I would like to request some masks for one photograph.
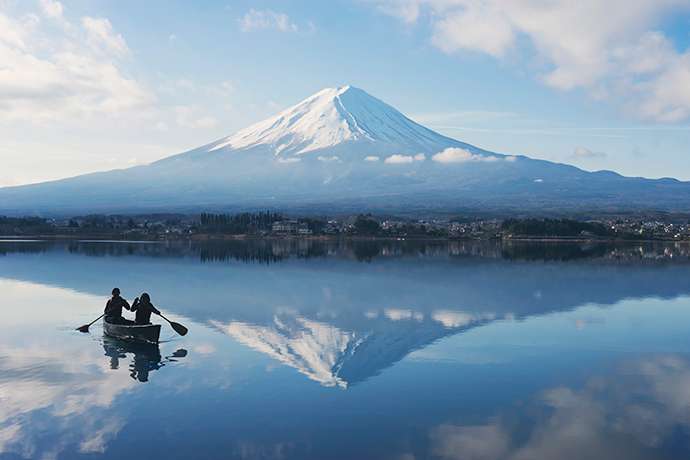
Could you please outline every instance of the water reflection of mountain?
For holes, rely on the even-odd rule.
[[[311,242],[304,240],[282,240],[274,245],[271,241],[203,244],[157,244],[56,243],[40,246],[40,252],[12,251],[26,243],[0,244],[5,252],[0,261],[0,277],[68,288],[106,298],[113,285],[119,285],[128,299],[147,290],[157,306],[204,324],[211,325],[243,343],[293,367],[320,384],[345,387],[375,375],[412,352],[446,336],[502,318],[521,318],[572,309],[587,304],[610,305],[628,298],[672,298],[690,294],[690,265],[685,245],[532,245],[528,248],[512,245],[435,242],[429,244],[384,242]],[[266,262],[262,263],[234,263],[229,260]]]
[[[475,316],[453,312],[440,312],[430,318],[408,310],[387,310],[380,319],[379,313],[369,312],[369,321],[360,323],[358,328],[342,329],[323,321],[317,321],[290,313],[276,314],[272,321],[264,324],[254,324],[238,321],[232,321],[226,324],[215,321],[211,322],[215,327],[242,343],[296,369],[309,378],[325,386],[337,386],[346,388],[374,376],[403,358],[414,350],[420,349],[445,336],[452,335],[495,319],[494,315]]]

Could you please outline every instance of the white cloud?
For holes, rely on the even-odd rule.
[[[364,160],[368,162],[378,162],[380,159],[380,157],[376,156],[366,156]]]
[[[102,18],[82,17],[82,24],[88,35],[88,40],[91,45],[98,49],[104,48],[107,51],[118,56],[123,56],[129,53],[129,49],[122,35],[118,34],[113,31],[112,25],[108,19]]]
[[[432,43],[445,52],[452,53],[461,49],[467,49],[484,52],[495,57],[501,57],[513,46],[515,35],[513,28],[505,15],[501,14],[499,5],[494,5],[490,2],[475,2],[476,6],[449,13],[449,14],[436,21],[432,38]]]
[[[582,0],[578,1],[560,0],[545,2],[541,0],[518,0],[510,2],[499,0],[373,0],[379,9],[408,23],[416,22],[425,10],[431,23],[431,43],[446,53],[469,51],[483,53],[500,59],[510,55],[517,58],[509,61],[521,63],[527,71],[538,71],[538,76],[546,85],[561,90],[586,89],[594,99],[609,99],[617,102],[635,116],[665,122],[676,122],[690,118],[690,51],[677,51],[666,36],[655,29],[664,18],[684,9],[690,9],[688,0]]]
[[[401,155],[399,154],[395,154],[388,157],[384,160],[384,163],[389,164],[405,164],[412,163],[414,160],[412,156]]]
[[[340,162],[340,158],[339,157],[334,155],[335,156],[319,156],[317,157],[318,161],[325,162]]]
[[[218,120],[211,116],[201,114],[201,109],[193,106],[175,106],[176,121],[179,126],[187,128],[212,128],[218,125]]]
[[[380,11],[400,19],[407,23],[414,23],[418,19],[420,12],[420,2],[416,0],[370,0],[370,3],[375,3]]]
[[[450,163],[481,162],[492,162],[501,161],[501,158],[493,155],[484,155],[474,154],[465,149],[450,147],[452,148],[447,148],[440,152],[432,156],[432,160],[436,162],[445,164]],[[505,157],[506,161],[514,161],[515,157]]]
[[[384,159],[384,163],[389,164],[407,164],[420,161],[424,161],[426,157],[424,154],[409,155],[393,154]]]
[[[520,115],[514,112],[502,111],[476,110],[469,110],[465,111],[433,112],[413,114],[411,118],[424,125],[439,125],[439,127],[454,127],[459,124],[481,122],[493,122],[497,120],[513,118],[516,118]]]
[[[283,32],[295,32],[299,31],[298,25],[291,21],[288,15],[270,10],[256,10],[252,8],[239,20],[241,30],[247,32],[256,30],[271,29]]]
[[[278,157],[277,160],[278,163],[287,164],[300,162],[302,160],[299,158],[292,157],[286,158]]]
[[[82,29],[69,30],[63,28],[59,36],[44,34],[39,22],[32,14],[19,18],[13,18],[0,13],[0,116],[0,122],[20,120],[34,122],[65,120],[96,115],[114,115],[150,106],[154,98],[139,82],[124,75],[120,69],[118,60],[128,50],[121,36],[113,32],[109,22],[104,19],[85,18]],[[52,15],[63,14],[54,2],[44,2],[43,8]],[[89,42],[93,46],[86,46],[83,42]],[[91,47],[98,46],[98,52]]]
[[[40,5],[43,12],[47,16],[56,19],[63,19],[63,8],[62,4],[58,1],[50,0],[41,0]]]
[[[596,152],[581,146],[577,146],[572,154],[572,158],[579,159],[594,159],[605,158],[607,155],[603,152]]]

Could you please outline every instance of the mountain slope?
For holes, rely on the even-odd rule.
[[[152,211],[175,210],[276,208],[300,210],[359,211],[450,211],[462,209],[540,211],[639,209],[690,210],[690,184],[669,179],[657,180],[624,177],[611,172],[587,172],[571,166],[517,156],[492,153],[439,134],[414,122],[395,109],[360,89],[345,87],[325,89],[272,117],[210,144],[144,166],[87,175],[40,184],[0,189],[0,214]]]
[[[434,151],[443,146],[454,145],[459,143],[436,133],[412,121],[390,106],[360,90],[349,86],[338,88],[327,88],[275,116],[244,129],[229,137],[216,142],[208,151],[214,151],[225,148],[237,150],[252,148],[262,144],[272,146],[276,155],[297,155],[334,147],[341,143],[363,141],[378,143],[396,144],[421,151]]]

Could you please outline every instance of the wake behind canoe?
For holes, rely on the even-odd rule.
[[[160,335],[161,325],[155,325],[151,324],[147,325],[127,325],[113,324],[104,319],[103,323],[104,333],[108,336],[124,340],[153,343],[158,343]]]

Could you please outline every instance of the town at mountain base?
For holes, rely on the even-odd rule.
[[[569,165],[533,159],[523,155],[493,153],[439,134],[411,120],[392,107],[358,88],[346,87],[324,89],[277,115],[210,144],[143,166],[84,175],[56,181],[0,189],[0,214],[60,214],[98,212],[141,212],[274,209],[299,212],[450,212],[467,211],[530,212],[631,211],[648,210],[687,211],[690,207],[690,183],[671,179],[652,179],[625,177],[610,171],[588,172]]]

